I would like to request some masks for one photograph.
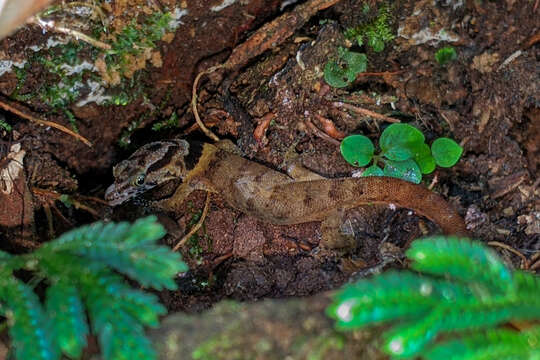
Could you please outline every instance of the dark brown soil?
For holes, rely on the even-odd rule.
[[[426,186],[436,177],[435,189],[455,205],[477,240],[503,242],[529,259],[540,250],[540,206],[538,181],[540,173],[540,89],[539,44],[530,41],[538,32],[539,11],[531,1],[514,2],[398,1],[392,9],[395,38],[380,54],[368,50],[368,73],[389,73],[360,77],[346,91],[328,87],[322,79],[322,68],[339,47],[347,45],[342,31],[364,19],[362,1],[345,0],[318,14],[284,43],[266,52],[236,73],[204,79],[199,91],[199,111],[205,121],[217,120],[216,133],[236,141],[248,157],[279,170],[295,156],[309,169],[329,177],[345,176],[356,170],[341,159],[338,143],[325,133],[317,114],[330,120],[344,134],[363,133],[375,139],[386,124],[358,116],[349,118],[332,106],[332,101],[348,99],[383,115],[393,112],[390,97],[400,119],[421,128],[429,141],[440,136],[450,136],[462,144],[465,152],[459,163],[451,169],[440,169],[426,179]],[[146,95],[124,106],[71,105],[81,135],[92,141],[93,148],[55,129],[37,125],[5,111],[1,114],[13,128],[12,132],[1,131],[0,150],[4,160],[12,144],[19,143],[25,152],[24,171],[15,193],[1,198],[0,230],[3,238],[2,250],[26,252],[64,231],[99,219],[132,220],[149,212],[134,202],[114,210],[101,202],[106,187],[112,182],[111,167],[143,144],[152,140],[182,136],[204,139],[196,130],[186,134],[194,121],[188,105],[194,76],[200,71],[226,60],[232,49],[263,24],[279,15],[280,0],[239,1],[217,13],[209,9],[222,1],[186,1],[187,13],[171,42],[158,43],[163,65],[157,69],[149,64],[135,77]],[[197,244],[192,243],[182,251],[191,270],[178,279],[180,290],[160,294],[169,309],[194,312],[205,309],[223,298],[243,300],[310,295],[341,286],[353,272],[367,272],[374,267],[399,267],[405,248],[414,239],[437,230],[433,224],[406,211],[377,207],[358,208],[348,214],[358,246],[344,253],[319,249],[319,223],[284,226],[268,225],[230,208],[216,195]],[[25,46],[46,42],[50,34],[43,35],[39,28],[26,27],[0,43],[5,58],[19,59]],[[184,212],[172,218],[159,217],[170,233],[164,241],[172,246],[182,235],[189,220],[204,204],[204,193],[192,194]],[[69,127],[66,115],[51,112],[48,106],[36,99],[26,102],[19,100],[14,105],[26,112]],[[12,71],[0,76],[0,101],[12,103],[18,80]],[[459,58],[443,67],[433,59],[436,49],[452,44]],[[30,68],[21,95],[43,84],[43,68]],[[168,118],[174,111],[180,116],[176,128],[158,132],[151,130],[153,124]],[[258,143],[252,133],[267,112],[274,112],[274,119]],[[495,247],[514,267],[528,267],[521,258],[509,251]],[[118,146],[119,137],[139,118],[127,149]],[[66,207],[57,197],[67,193],[83,206]],[[442,28],[448,41],[426,40],[426,33],[439,34]],[[374,10],[381,2],[368,1]]]

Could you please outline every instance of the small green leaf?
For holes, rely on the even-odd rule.
[[[435,167],[436,167],[435,160],[431,153],[431,150],[427,144],[423,143],[422,145],[418,147],[414,154],[414,160],[419,166],[423,174],[428,174],[434,171]]]
[[[349,81],[345,70],[340,67],[337,62],[332,60],[327,63],[324,69],[324,78],[326,82],[331,86],[337,88],[341,88],[345,87],[349,85]]]
[[[384,176],[384,173],[382,169],[375,165],[373,165],[369,167],[362,173],[362,176]]]
[[[385,176],[388,176],[398,178],[418,184],[420,182],[422,177],[421,172],[419,167],[413,159],[409,159],[404,161],[395,161],[387,160],[383,171]]]
[[[388,159],[396,161],[402,161],[413,158],[414,152],[424,143],[424,136],[420,130],[408,124],[395,123],[386,128],[381,135],[379,143],[383,153]]]
[[[437,165],[447,168],[455,165],[461,156],[463,148],[453,140],[448,138],[439,138],[434,141],[431,148],[433,156]]]
[[[366,71],[367,65],[367,58],[365,54],[350,51],[346,51],[343,55],[342,59],[347,63],[347,71],[352,78],[350,81],[353,81],[359,73]]]
[[[338,54],[344,66],[342,66],[333,60],[327,63],[324,69],[324,78],[327,83],[332,86],[338,88],[346,87],[347,86],[356,79],[357,74],[365,71],[367,66],[367,58],[365,54],[350,51],[345,48],[338,48]]]
[[[446,46],[438,50],[435,54],[435,58],[437,62],[441,65],[444,65],[456,59],[457,59],[457,54],[454,48],[450,46]]]
[[[352,165],[360,167],[365,166],[370,162],[373,156],[374,152],[374,148],[373,144],[370,139],[365,136],[361,135],[351,135],[343,139],[341,143],[340,148],[342,155],[347,162]]]

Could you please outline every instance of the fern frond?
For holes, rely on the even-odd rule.
[[[539,300],[540,296],[540,277],[527,272],[519,271],[515,271],[513,275],[514,282],[515,286],[515,296],[518,296],[522,299],[531,299],[531,301]]]
[[[445,314],[445,309],[441,307],[436,309],[426,316],[421,319],[416,320],[394,328],[383,335],[384,339],[383,349],[395,358],[406,358],[417,354],[423,349],[425,345],[431,341],[437,336],[442,318]]]
[[[84,281],[83,286],[87,294],[96,298],[99,296],[106,297],[108,301],[113,302],[116,309],[123,311],[133,317],[138,321],[145,325],[157,327],[159,316],[166,313],[166,308],[159,303],[157,296],[134,289],[127,285],[124,279],[111,273],[103,272],[90,274],[92,275]]]
[[[410,318],[427,314],[432,308],[440,303],[453,303],[469,299],[472,295],[471,291],[464,286],[446,281],[426,277],[408,272],[388,272],[369,279],[365,279],[347,287],[335,296],[333,304],[328,307],[327,311],[328,315],[338,320],[337,325],[341,329],[356,328],[374,322],[381,322],[403,317]]]
[[[431,341],[440,333],[447,332],[483,329],[493,327],[511,319],[518,320],[524,320],[540,317],[540,299],[533,303],[500,297],[480,304],[474,298],[468,303],[440,304],[433,308],[431,313],[413,323],[393,329],[385,334],[385,349],[394,356],[408,356],[417,355],[427,343]]]
[[[85,298],[93,328],[98,337],[105,360],[132,359],[155,359],[156,355],[149,340],[145,335],[140,316],[132,311],[136,309],[132,306],[127,306],[118,298],[110,295],[117,290],[121,291],[126,288],[121,282],[117,282],[114,275],[102,274],[94,274],[84,280],[83,285],[85,294]],[[143,296],[138,299],[141,305],[149,298]]]
[[[436,360],[440,359],[455,360],[480,360],[503,359],[536,359],[540,358],[540,326],[539,326],[523,332],[519,332],[502,329],[491,329],[484,332],[477,333],[458,339],[449,341],[436,345],[430,350],[423,355],[428,360]]]
[[[73,358],[80,358],[82,350],[86,345],[86,338],[89,332],[85,313],[82,301],[76,287],[65,282],[57,282],[48,288],[46,294],[46,308],[47,314],[52,322],[53,331],[57,344],[63,352]]]
[[[187,266],[181,260],[181,254],[171,252],[169,248],[157,245],[156,241],[165,234],[163,227],[157,223],[155,217],[148,217],[137,221],[132,225],[125,223],[104,223],[100,222],[73,230],[63,235],[58,239],[44,246],[43,252],[62,252],[88,259],[109,266],[139,282],[144,286],[149,286],[159,290],[163,288],[176,289],[176,284],[173,278],[179,272],[187,271]]]
[[[60,355],[51,338],[50,324],[41,305],[37,296],[28,285],[23,283],[14,277],[11,276],[0,280],[0,299],[6,306],[5,315],[7,318],[12,345],[15,351],[15,355],[17,359],[55,360],[59,359]]]
[[[446,331],[458,331],[491,327],[512,320],[527,320],[540,318],[540,296],[533,302],[520,299],[512,299],[505,297],[501,297],[496,299],[490,299],[484,302],[479,302],[472,301],[468,304],[457,304],[449,308],[444,318],[441,323],[441,330]]]
[[[92,331],[98,335],[105,360],[155,359],[156,355],[149,340],[144,334],[144,326],[157,326],[160,315],[165,314],[167,309],[159,303],[157,296],[132,288],[121,274],[126,275],[142,284],[156,288],[175,288],[174,276],[179,272],[188,270],[178,253],[173,253],[166,247],[157,245],[156,241],[164,235],[164,230],[154,217],[147,217],[131,225],[127,223],[97,223],[76,229],[42,246],[33,253],[15,256],[0,251],[0,314],[8,319],[9,331],[17,360],[57,360],[63,353],[72,358],[80,358],[89,332],[88,319],[92,325]],[[49,279],[45,298],[46,312],[32,288],[14,277],[13,270],[24,269],[33,273],[37,279]]]
[[[10,254],[0,250],[0,277],[4,278],[11,275],[12,271],[13,271],[24,266],[24,259],[20,256],[14,256]]]
[[[447,276],[465,282],[478,282],[490,288],[503,292],[513,285],[512,273],[499,258],[494,251],[477,242],[455,237],[434,236],[415,241],[406,253],[407,257],[413,261],[412,268],[423,273],[441,276]]]

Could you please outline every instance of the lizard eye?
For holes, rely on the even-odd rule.
[[[142,186],[144,183],[145,178],[145,174],[140,174],[135,178],[134,183],[137,186]]]

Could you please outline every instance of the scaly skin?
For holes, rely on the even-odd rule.
[[[182,145],[172,153],[170,142],[160,142],[168,147],[168,158],[175,162],[175,176],[182,178],[183,182],[172,197],[160,202],[159,206],[166,210],[176,211],[181,209],[186,196],[192,191],[198,189],[219,193],[233,207],[247,214],[268,223],[284,225],[296,224],[313,221],[322,221],[344,210],[363,205],[376,204],[393,204],[397,206],[410,209],[438,224],[445,234],[468,235],[462,218],[442,197],[422,186],[398,179],[387,177],[368,177],[327,179],[305,171],[300,181],[262,165],[243,158],[232,152],[222,149],[227,147],[226,143],[214,145],[206,144],[197,146],[196,154],[190,154],[190,148],[186,141],[174,140]],[[124,201],[133,196],[136,191],[132,189],[126,189],[126,179],[120,174],[115,174],[115,183],[108,189],[106,198],[117,205],[121,197]],[[132,178],[134,173],[147,171],[148,166],[141,165],[142,154],[136,153],[121,166],[128,169]],[[171,166],[165,161],[161,161],[167,170],[167,182],[171,177]],[[146,177],[154,179],[159,178],[159,174],[146,174]],[[148,154],[149,158],[155,158],[152,154]]]

